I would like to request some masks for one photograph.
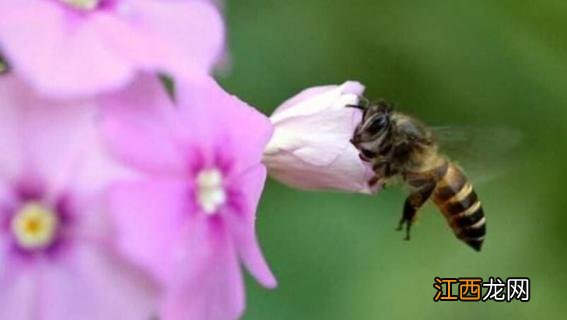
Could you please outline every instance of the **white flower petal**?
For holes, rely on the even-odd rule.
[[[278,108],[270,118],[275,128],[274,133],[264,153],[264,160],[270,171],[271,176],[291,186],[302,189],[331,189],[355,192],[371,193],[377,190],[368,187],[368,181],[373,174],[369,166],[360,159],[357,151],[350,142],[354,130],[361,117],[361,110],[345,107],[350,104],[357,104],[364,88],[359,82],[348,81],[341,85],[316,87],[307,89],[287,101]]]

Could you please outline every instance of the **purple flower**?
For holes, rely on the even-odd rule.
[[[14,71],[44,94],[67,97],[72,96],[90,95],[124,87],[140,72],[160,72],[185,75],[201,75],[209,72],[222,53],[224,46],[224,29],[222,19],[214,4],[204,0],[180,0],[176,1],[146,0],[0,0],[0,48]]]
[[[364,90],[363,86],[358,82],[348,81],[343,84],[308,88],[285,102],[275,110],[270,118],[275,128],[274,133],[265,151],[264,162],[267,166],[271,176],[288,185],[299,189],[312,190],[328,189],[352,192],[371,193],[376,192],[379,186],[370,187],[368,182],[374,175],[370,166],[359,158],[359,151],[350,143],[355,127],[361,120],[362,113],[358,109],[345,107],[349,104],[357,104]]]
[[[228,94],[211,79],[188,83],[177,83],[176,106],[171,103],[156,80],[142,79],[128,90],[106,101],[105,131],[111,151],[126,164],[144,173],[147,178],[118,185],[112,191],[112,209],[119,225],[121,246],[131,259],[151,270],[167,287],[162,308],[163,319],[237,319],[244,311],[244,291],[240,263],[244,265],[259,282],[268,288],[276,287],[276,281],[262,255],[255,234],[256,209],[266,177],[266,169],[261,163],[262,153],[273,129],[267,118],[235,97]]]
[[[126,264],[112,247],[112,233],[104,205],[104,189],[110,178],[122,173],[103,156],[93,118],[94,108],[87,102],[63,102],[47,101],[34,97],[26,86],[11,76],[0,77],[0,319],[141,319],[149,317],[155,307],[151,283],[136,270]]]

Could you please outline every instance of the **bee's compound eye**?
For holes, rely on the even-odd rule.
[[[386,116],[382,115],[381,115],[372,119],[370,125],[367,127],[366,131],[371,135],[375,135],[382,131],[386,128],[388,124],[388,120]]]
[[[375,157],[376,155],[376,153],[372,151],[365,149],[361,149],[360,152],[362,156],[366,159],[370,159]]]

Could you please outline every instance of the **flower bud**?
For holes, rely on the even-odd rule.
[[[358,82],[348,81],[343,84],[309,88],[288,100],[275,110],[270,119],[275,128],[274,133],[264,153],[264,162],[267,166],[272,177],[289,186],[306,190],[338,190],[350,192],[373,193],[378,187],[370,188],[367,182],[374,176],[370,166],[359,158],[359,152],[350,142],[356,125],[361,121],[362,112],[355,108],[348,108],[347,105],[358,104],[365,87]]]

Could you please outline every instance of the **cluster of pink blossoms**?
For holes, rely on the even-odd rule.
[[[348,140],[361,114],[345,104],[357,103],[364,88],[356,82],[308,89],[281,105],[270,119],[221,88],[209,74],[225,53],[224,24],[214,0],[0,0],[0,52],[9,67],[0,77],[0,319],[162,319],[167,320],[238,319],[246,307],[242,265],[266,288],[275,288],[276,280],[262,255],[255,232],[256,211],[268,170],[274,178],[300,189],[331,189],[370,193],[366,182],[371,175]],[[158,75],[166,74],[176,82],[173,95],[166,90]]]

